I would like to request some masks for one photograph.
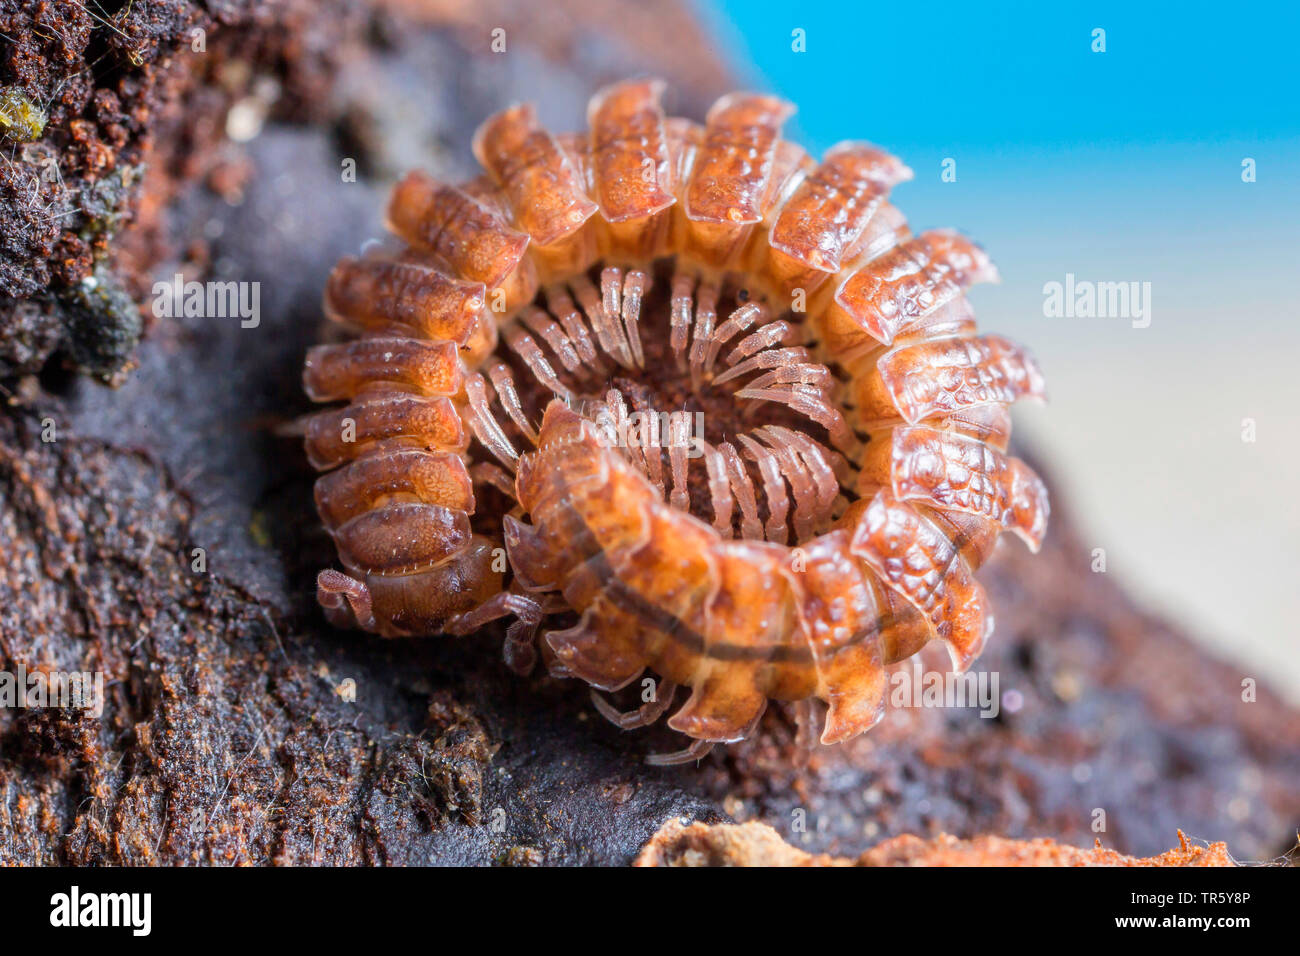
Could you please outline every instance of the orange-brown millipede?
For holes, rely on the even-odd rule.
[[[963,670],[977,656],[992,624],[975,572],[1005,529],[1038,548],[1049,512],[1044,485],[1024,463],[1006,454],[1012,400],[1043,397],[1043,378],[1027,352],[1002,337],[977,335],[965,288],[997,276],[982,250],[948,230],[913,235],[886,195],[912,173],[897,159],[866,143],[842,142],[817,162],[779,133],[793,107],[772,96],[736,92],[716,102],[703,125],[662,114],[662,82],[636,79],[601,90],[589,103],[589,133],[552,136],[527,105],[508,108],[482,124],[472,146],[487,174],[458,187],[413,171],[393,190],[386,221],[400,243],[336,265],[325,293],[325,313],[357,337],[309,350],[303,380],[313,401],[347,401],[307,420],[307,456],[320,471],[315,500],[345,569],[320,572],[317,596],[332,624],[391,636],[468,633],[511,615],[505,653],[517,670],[532,668],[536,633],[546,616],[565,613],[577,622],[545,633],[539,648],[552,673],[615,691],[650,669],[660,680],[653,701],[622,715],[597,695],[600,711],[626,729],[654,721],[671,706],[677,686],[691,690],[668,724],[693,740],[655,763],[687,761],[751,731],[770,699],[828,704],[821,742],[838,742],[869,729],[882,715],[886,667],[938,637]]]

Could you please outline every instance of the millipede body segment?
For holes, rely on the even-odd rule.
[[[615,691],[650,670],[658,692],[639,710],[621,714],[597,695],[600,711],[627,729],[653,721],[686,695],[668,723],[693,741],[657,762],[684,761],[749,733],[771,699],[828,705],[820,740],[835,743],[867,730],[882,716],[886,667],[939,638],[959,669],[972,663],[992,626],[975,572],[1004,530],[1038,548],[1049,511],[1040,479],[1007,451],[1010,402],[1043,396],[1043,378],[1027,352],[1002,337],[978,335],[964,290],[997,275],[983,251],[952,231],[911,232],[887,193],[912,174],[900,161],[867,143],[843,142],[817,161],[779,134],[793,108],[773,96],[733,93],[713,105],[703,125],[663,114],[658,80],[617,83],[591,99],[588,133],[552,136],[527,105],[509,108],[483,123],[472,146],[487,174],[457,187],[413,171],[394,189],[386,216],[395,244],[336,266],[325,294],[325,312],[355,337],[310,350],[303,379],[311,399],[338,404],[309,418],[306,439],[320,516],[335,540],[343,569],[320,572],[317,596],[332,623],[389,636],[468,633],[509,615],[506,657],[520,671],[534,666],[536,631],[550,623],[538,646],[551,672]]]

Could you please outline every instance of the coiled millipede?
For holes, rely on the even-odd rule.
[[[984,252],[952,231],[913,234],[886,194],[912,173],[897,159],[866,143],[842,142],[817,162],[779,134],[793,107],[772,96],[736,92],[716,102],[702,125],[662,114],[662,82],[637,79],[603,89],[589,103],[589,133],[552,136],[527,105],[505,109],[479,127],[472,148],[487,174],[459,187],[413,171],[393,189],[386,220],[400,243],[336,265],[325,292],[326,315],[359,336],[310,349],[303,379],[313,401],[350,403],[313,414],[305,428],[318,508],[346,571],[321,571],[317,596],[332,624],[393,636],[468,633],[507,615],[506,660],[523,672],[535,663],[535,634],[547,616],[566,613],[577,623],[546,632],[539,646],[551,672],[616,691],[649,669],[661,679],[653,701],[623,714],[592,690],[601,711],[625,729],[648,724],[668,710],[680,685],[691,692],[667,724],[693,740],[682,752],[650,758],[659,763],[683,762],[750,733],[770,699],[827,705],[822,743],[840,742],[871,727],[882,715],[888,664],[914,654],[933,637],[945,642],[957,669],[972,663],[992,626],[984,594],[973,574],[1005,529],[1038,549],[1049,513],[1044,485],[1024,463],[1006,454],[1012,400],[1043,397],[1043,379],[1027,352],[999,336],[977,335],[965,288],[997,276]]]

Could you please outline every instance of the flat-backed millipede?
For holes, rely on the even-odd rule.
[[[572,626],[546,631],[539,647],[551,672],[616,691],[649,669],[660,678],[654,700],[624,715],[593,692],[601,712],[626,729],[657,720],[683,685],[691,692],[668,723],[693,741],[659,763],[689,760],[751,731],[770,699],[828,704],[821,742],[838,742],[869,729],[882,715],[888,664],[914,654],[933,637],[945,642],[958,669],[973,662],[992,626],[984,594],[973,573],[1005,529],[1037,549],[1049,514],[1045,488],[1029,467],[1006,453],[1012,400],[1043,397],[1043,378],[1025,350],[1001,337],[977,335],[965,288],[997,276],[981,249],[949,230],[913,234],[886,195],[912,173],[896,158],[864,142],[842,142],[817,162],[779,133],[793,107],[772,96],[736,92],[717,101],[702,124],[663,115],[661,81],[635,80],[608,87],[590,100],[588,133],[552,136],[525,104],[487,119],[472,146],[487,174],[458,187],[413,171],[393,189],[386,222],[400,242],[335,266],[325,294],[325,314],[358,336],[309,350],[303,379],[312,400],[346,403],[307,420],[306,453],[320,471],[315,500],[345,569],[320,572],[317,596],[332,623],[388,636],[466,634],[507,615],[506,659],[520,671],[533,667],[536,630],[549,615],[568,614]]]

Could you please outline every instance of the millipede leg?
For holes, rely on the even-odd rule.
[[[718,449],[724,458],[731,488],[740,506],[742,514],[741,527],[741,537],[751,540],[763,540],[763,531],[758,515],[756,494],[752,481],[735,447],[729,443],[723,442]]]
[[[542,309],[535,306],[524,309],[520,316],[525,325],[544,340],[560,360],[568,372],[577,374],[582,368],[582,361],[574,344],[559,323]]]
[[[521,358],[537,380],[565,401],[571,401],[572,395],[568,388],[560,381],[553,368],[533,338],[517,327],[510,327],[505,334],[506,342]]]
[[[686,352],[691,322],[695,278],[688,273],[678,271],[672,279],[670,345],[675,356],[679,370],[684,370],[686,366]]]
[[[496,362],[489,370],[489,376],[498,397],[499,402],[510,418],[535,447],[538,443],[538,434],[529,422],[509,369],[503,362]]]
[[[701,759],[709,753],[715,745],[715,741],[701,740],[696,739],[685,749],[665,754],[652,754],[647,756],[645,763],[656,766],[669,766],[692,762]]]
[[[671,706],[677,685],[671,681],[663,680],[656,688],[655,698],[632,711],[620,712],[595,690],[591,690],[592,701],[599,713],[612,723],[624,730],[631,730],[650,725],[657,721]]]
[[[744,305],[734,311],[729,318],[714,331],[710,339],[704,359],[704,372],[711,373],[721,348],[737,334],[746,330],[767,313],[760,304],[751,302]]]
[[[504,655],[507,665],[517,673],[528,674],[536,663],[537,653],[534,644],[537,631],[545,613],[544,605],[536,599],[516,592],[505,591],[495,595],[472,610],[455,616],[448,621],[445,627],[446,632],[456,636],[464,636],[477,631],[492,621],[512,615],[518,619],[508,627],[504,648]]]
[[[795,753],[798,766],[806,766],[817,747],[819,735],[817,724],[817,706],[814,698],[808,698],[797,702],[793,705],[796,724]]]
[[[700,386],[707,349],[715,327],[717,305],[720,294],[720,288],[716,280],[705,279],[700,285],[695,306],[694,326],[690,356],[690,363],[692,383],[697,390]]]
[[[513,472],[517,468],[519,455],[491,413],[486,381],[479,373],[466,378],[465,385],[468,402],[468,418],[471,428],[480,442]]]
[[[516,490],[513,482],[507,474],[499,467],[489,462],[481,462],[470,467],[469,472],[471,478],[475,483],[488,485],[495,488],[512,499],[516,499]]]
[[[778,349],[765,349],[734,365],[726,372],[719,376],[714,383],[719,385],[759,369],[776,369],[809,362],[812,356],[803,345]]]
[[[785,405],[826,428],[833,444],[838,448],[848,451],[856,447],[856,440],[842,413],[829,398],[822,388],[801,382],[778,383],[773,387],[758,387],[757,380],[736,393],[737,397],[756,402],[766,401]]]
[[[606,320],[609,324],[612,337],[616,341],[620,360],[626,368],[635,364],[634,357],[626,331],[622,323],[622,312],[621,297],[623,285],[623,271],[616,267],[608,267],[601,272],[601,305]]]
[[[573,299],[563,287],[556,286],[547,289],[547,302],[550,310],[564,330],[584,365],[583,370],[587,374],[594,372],[602,376],[609,370],[601,358],[581,312],[574,303]]]
[[[708,476],[710,497],[714,513],[713,526],[724,539],[733,537],[732,523],[733,497],[727,473],[726,460],[718,450],[708,443],[704,443],[704,455]]]
[[[818,441],[783,425],[767,425],[767,430],[796,449],[811,473],[818,489],[818,512],[829,517],[836,498],[839,497],[841,484],[849,480],[849,464],[844,458]]]
[[[776,344],[790,345],[799,340],[799,331],[786,320],[779,320],[765,325],[744,338],[726,358],[725,363],[730,367],[745,359]]]
[[[641,448],[647,467],[647,476],[651,482],[657,489],[662,500],[666,492],[662,458],[662,449],[657,436],[652,446]]]
[[[357,626],[365,630],[371,630],[376,624],[369,589],[365,583],[335,569],[326,569],[319,573],[317,579],[317,600],[334,626],[347,627]]]
[[[785,427],[772,425],[761,429],[769,446],[779,441],[799,456],[817,488],[814,522],[819,527],[830,520],[834,504],[840,488],[836,467],[831,457],[834,453],[806,435]],[[841,469],[839,473],[847,477],[847,469]]]
[[[645,291],[650,286],[650,277],[644,272],[635,269],[627,274],[624,284],[622,296],[622,316],[625,332],[630,345],[633,359],[638,368],[644,368],[645,360],[640,334],[639,325],[642,299]]]
[[[622,336],[616,314],[612,315],[607,312],[600,293],[584,274],[571,281],[570,288],[594,328],[601,347],[616,363],[625,368],[630,366],[631,358],[627,345]],[[606,275],[602,273],[602,285]]]
[[[789,540],[786,522],[789,506],[785,484],[780,465],[773,453],[746,434],[738,434],[737,438],[746,453],[757,465],[763,480],[764,493],[767,500],[768,518],[765,528],[765,536],[769,541],[784,544]]]
[[[672,476],[672,490],[670,496],[670,503],[673,507],[684,511],[689,510],[689,496],[687,482],[687,472],[688,466],[687,449],[679,442],[674,440],[670,442],[669,454]]]
[[[757,432],[780,463],[781,470],[792,491],[795,504],[794,525],[796,540],[803,541],[812,534],[817,511],[817,493],[811,472],[802,458],[796,453],[795,449],[764,428]]]
[[[640,442],[631,440],[630,429],[624,425],[629,422],[627,406],[622,394],[618,389],[611,388],[605,394],[605,410],[620,432],[620,438],[626,440],[621,447],[622,454],[641,473],[648,474],[648,466],[644,459]]]
[[[536,665],[538,655],[536,648],[537,624],[533,624],[524,630],[521,622],[517,622],[509,627],[503,645],[503,658],[508,668],[522,676],[528,676]]]

